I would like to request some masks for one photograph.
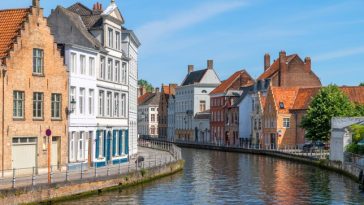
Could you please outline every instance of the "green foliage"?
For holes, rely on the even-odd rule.
[[[364,146],[356,144],[357,143],[352,143],[348,145],[347,144],[346,151],[348,152],[360,155],[364,155]]]
[[[364,139],[364,125],[361,125],[355,124],[350,127],[350,131],[352,132],[352,138],[354,144],[355,142],[355,144],[359,142]]]
[[[355,104],[355,112],[356,116],[364,116],[364,105],[359,104]]]
[[[154,86],[153,88],[152,84],[145,80],[141,79],[138,81],[138,85],[141,87],[145,86],[143,87],[145,87],[147,92],[152,92],[154,90]]]
[[[360,86],[364,86],[364,82],[363,82],[358,85]]]
[[[350,101],[346,95],[341,92],[339,88],[335,85],[329,85],[329,86],[321,88],[319,92],[313,99],[310,105],[306,115],[302,119],[301,127],[306,130],[306,138],[307,138],[313,141],[329,141],[330,137],[330,132],[331,126],[330,122],[332,117],[348,117],[355,116],[355,110],[354,106]]]

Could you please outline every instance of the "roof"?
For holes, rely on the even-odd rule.
[[[278,113],[283,114],[288,114],[290,109],[293,107],[299,88],[297,87],[273,87],[271,88],[274,100],[275,106],[277,110]],[[281,103],[283,106],[283,108],[281,108]]]
[[[237,99],[235,101],[233,105],[234,107],[239,105],[244,98],[246,97],[250,90],[251,91],[253,89],[254,85],[250,85],[252,86],[244,87],[242,88],[242,92],[241,96]]]
[[[204,70],[200,70],[194,71],[188,74],[182,84],[182,86],[198,83],[200,82],[207,71],[209,69],[202,69]]]
[[[27,16],[31,11],[28,7],[23,9],[16,9],[0,10],[0,58],[4,58],[8,55],[8,51],[12,48],[14,41],[15,43],[15,39],[19,34],[19,32],[22,27],[23,22],[26,20]]]
[[[241,82],[240,87],[250,86],[250,85],[254,84],[254,79],[249,75],[247,71],[243,70],[241,70],[236,72],[232,75],[226,80],[224,81],[212,91],[211,92],[210,94],[219,94],[227,92],[231,87],[235,81],[236,82],[239,78],[244,78],[245,76],[247,82]]]
[[[211,110],[207,110],[203,112],[200,112],[196,113],[194,119],[210,119],[211,114],[210,111]]]
[[[66,9],[78,15],[81,17],[81,18],[84,24],[87,28],[87,29],[91,29],[93,27],[101,26],[102,24],[102,19],[101,15],[102,11],[93,11],[84,5],[80,3],[76,3]]]
[[[294,110],[303,110],[308,109],[309,105],[311,102],[313,97],[316,96],[320,89],[320,87],[314,87],[310,88],[300,88],[296,97],[296,99],[292,108]]]
[[[360,104],[364,104],[364,86],[342,86],[344,87],[340,87],[340,88],[348,97],[352,102]]]
[[[259,76],[257,80],[262,80],[268,78],[270,78],[279,71],[280,68],[279,63],[279,58],[277,58],[272,65]],[[286,57],[286,62],[290,62],[292,60],[297,56],[298,56],[297,54],[293,54]]]
[[[153,93],[152,92],[148,92],[138,98],[138,105],[142,104],[143,103],[152,96]]]
[[[139,104],[139,106],[142,105],[153,105],[157,106],[159,105],[160,97],[160,92],[155,92],[157,93],[149,93],[149,96],[145,98],[145,100]]]
[[[260,101],[260,105],[262,109],[263,110],[264,110],[264,106],[266,102],[266,98],[265,94],[264,96],[262,92],[258,92],[258,97]]]

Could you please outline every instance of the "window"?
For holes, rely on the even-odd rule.
[[[151,132],[150,130],[151,134],[151,135],[155,135],[155,133],[156,129],[154,125],[152,126],[151,127]]]
[[[285,107],[283,102],[279,102],[279,105],[280,109],[284,109],[284,107]]]
[[[112,99],[111,99],[112,97],[111,92],[107,92],[106,101],[106,115],[108,116],[112,116],[112,111],[111,113],[112,107]]]
[[[90,89],[89,91],[88,102],[88,114],[91,115],[94,113],[94,90]]]
[[[104,95],[104,91],[99,91],[99,116],[104,116],[104,100],[105,96]]]
[[[120,94],[116,93],[114,95],[114,115],[115,117],[119,117],[120,115],[120,102],[119,95]]]
[[[42,119],[43,117],[43,93],[38,92],[34,92],[36,93],[33,93],[33,118]]]
[[[289,128],[290,126],[290,118],[283,118],[283,127],[285,128]]]
[[[85,90],[84,88],[80,88],[79,101],[79,113],[81,114],[85,114]]]
[[[73,161],[74,159],[74,152],[75,148],[74,150],[75,138],[75,134],[77,133],[73,132],[72,131],[70,138],[71,138],[70,141],[70,152],[69,150],[70,161]]]
[[[84,156],[84,137],[85,133],[84,132],[80,132],[80,134],[78,142],[78,160],[83,160]]]
[[[120,82],[120,62],[119,61],[115,61],[115,82],[119,82],[118,83]]]
[[[204,112],[206,109],[206,101],[200,101],[200,112]]]
[[[14,91],[13,94],[13,117],[16,118],[24,118],[24,92],[22,91]]]
[[[116,49],[119,50],[120,50],[120,45],[121,47],[120,40],[120,32],[116,32],[115,37],[116,35]]]
[[[99,75],[100,79],[105,79],[105,59],[106,58],[102,57],[100,59],[100,68]]]
[[[155,122],[155,114],[151,114],[151,122]]]
[[[71,87],[70,90],[70,100],[69,98],[70,102],[68,103],[70,103],[69,107],[72,107],[71,102],[76,100],[76,88],[75,87]],[[76,105],[74,108],[74,111],[76,111]]]
[[[151,111],[155,111],[155,108],[151,108]]]
[[[122,94],[121,97],[121,117],[126,117],[126,94]]]
[[[82,75],[86,74],[86,57],[84,55],[80,55],[80,74],[84,74]]]
[[[53,118],[60,119],[61,117],[61,94],[52,94],[51,97],[51,117]]]
[[[128,83],[127,82],[127,67],[126,63],[122,63],[122,68],[121,73],[122,71],[121,76],[121,82],[124,84]]]
[[[102,130],[100,130],[100,134],[99,139],[100,143],[99,144],[99,158],[103,157],[104,143],[104,131]]]
[[[114,45],[113,36],[113,29],[109,28],[108,31],[108,37],[109,43],[109,47],[111,48],[115,47],[112,45]]]
[[[205,94],[208,92],[206,90],[202,90],[202,93]]]
[[[42,75],[43,73],[44,56],[44,51],[41,49],[35,49],[37,48],[33,49],[33,74],[38,74]]]
[[[76,73],[77,71],[77,62],[76,55],[75,53],[71,53],[70,65],[71,71],[72,73]]]
[[[107,80],[111,80],[109,81],[113,80],[113,61],[112,59],[108,59],[107,75]]]
[[[89,76],[94,76],[95,66],[95,59],[92,57],[90,57],[89,60]]]

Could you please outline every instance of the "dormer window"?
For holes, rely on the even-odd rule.
[[[285,103],[281,102],[279,104],[280,109],[284,109],[285,107],[284,108],[284,104]]]
[[[113,29],[109,28],[108,31],[108,38],[109,44],[108,44],[110,48],[111,48],[115,47],[112,45],[114,45],[113,36]]]

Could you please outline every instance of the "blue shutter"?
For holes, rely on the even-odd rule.
[[[112,152],[112,156],[116,156],[116,151],[115,153],[116,149],[116,130],[113,130],[113,142],[112,146],[113,146]]]
[[[104,132],[103,141],[104,142],[103,147],[103,156],[106,157],[106,153],[107,149],[106,151],[107,145],[107,141],[106,130],[102,131]]]
[[[99,139],[100,135],[100,131],[98,129],[96,132],[96,139],[95,140],[96,144],[95,147],[96,145],[95,150],[95,158],[96,160],[99,156],[99,143],[100,143]]]
[[[118,153],[120,157],[122,153],[122,130],[119,130],[119,137],[118,135],[119,139],[119,146],[118,144],[119,148],[119,153]]]
[[[127,154],[128,156],[129,152],[129,139],[128,130],[126,130],[125,133],[125,154]]]

